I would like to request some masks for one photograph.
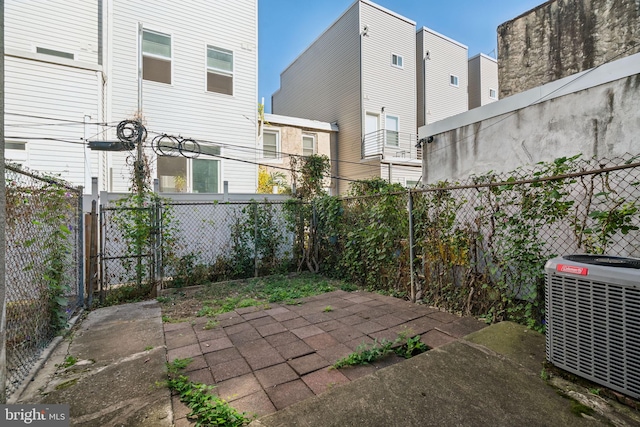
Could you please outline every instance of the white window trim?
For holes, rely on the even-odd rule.
[[[271,163],[282,163],[282,157],[281,153],[282,149],[281,133],[279,128],[265,127],[263,131],[263,135],[262,140],[260,146],[260,158],[266,162]],[[272,158],[267,157],[263,157],[264,155],[264,133],[276,133],[276,157]]]
[[[396,68],[403,69],[404,67],[404,60],[403,56],[398,54],[392,53],[391,56],[391,65]],[[400,59],[402,64],[403,65],[398,65],[393,63],[393,60],[394,56]]]
[[[400,142],[399,140],[400,126],[400,117],[396,115],[390,114],[385,114],[384,117],[385,120],[384,125],[384,145],[387,147],[398,147]],[[387,128],[388,118],[388,117],[392,117],[396,119],[397,123],[397,129],[398,130],[394,131],[398,133],[398,145],[389,145],[387,142],[387,131],[391,131],[393,130]]]
[[[11,161],[12,163],[16,163],[24,165],[29,163],[29,145],[26,141],[11,139],[6,139],[5,144],[12,144],[10,143],[22,145],[25,149],[19,149],[5,148],[5,157],[7,161]]]
[[[184,193],[180,194],[199,194],[194,192],[193,173],[193,161],[196,158],[186,158],[186,187]],[[223,193],[223,159],[212,157],[206,156],[208,157],[199,160],[210,160],[217,161],[219,166],[218,169],[218,190],[215,194],[219,194]],[[160,178],[158,170],[156,166],[156,178]],[[172,158],[175,156],[157,156],[160,157],[168,157]]]
[[[489,98],[492,99],[497,99],[497,90],[492,88],[489,88]],[[492,96],[491,94],[493,90],[494,95]]]
[[[305,137],[310,138],[312,138],[313,142],[313,153],[311,154],[317,154],[318,150],[317,149],[317,135],[315,134],[307,133],[303,133],[301,143],[302,141],[302,153],[304,156],[304,139]]]
[[[235,74],[236,66],[236,53],[233,49],[228,49],[206,43],[204,49],[204,66],[205,70],[204,89],[206,93],[213,94],[218,96],[235,97],[236,91],[236,72]],[[207,90],[207,74],[210,70],[215,73],[222,75],[227,75],[232,77],[232,81],[233,85],[231,95],[221,93]],[[214,68],[210,68],[207,61],[209,48],[230,52],[232,56],[232,67],[233,71],[229,72],[225,70],[219,70]]]
[[[193,174],[193,161],[197,160],[218,161],[218,178],[217,176],[218,185],[217,192],[212,194],[222,194],[224,191],[224,182],[222,179],[223,162],[221,161],[224,160],[219,158],[208,156],[201,158],[192,158],[188,159],[187,165],[188,181],[188,192],[195,194],[204,194],[202,193],[194,193]]]
[[[147,31],[170,37],[171,45],[170,47],[171,51],[171,58],[167,59],[166,57],[160,55],[150,54],[145,54],[143,49],[142,52],[138,52],[138,61],[143,61],[144,56],[149,56],[147,57],[169,61],[171,66],[171,83],[169,83],[170,87],[174,85],[174,37],[173,33],[159,30],[143,26],[142,31]],[[146,82],[150,84],[157,84],[166,86],[168,83],[163,83],[150,80],[146,80],[142,78],[143,82]],[[141,39],[138,43],[138,48],[142,50],[142,42]],[[138,64],[139,69],[142,69],[142,64]],[[136,26],[136,33],[138,32],[137,25]],[[142,34],[139,34],[139,38],[143,36]]]
[[[450,74],[450,83],[449,81],[450,86],[455,87],[459,87],[459,76],[452,74]],[[455,76],[456,83],[454,84],[452,81]]]

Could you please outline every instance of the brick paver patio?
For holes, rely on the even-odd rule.
[[[239,411],[260,416],[282,409],[290,405],[371,373],[377,370],[405,359],[392,355],[374,364],[333,370],[327,369],[337,360],[351,353],[361,343],[371,343],[376,339],[394,340],[399,332],[409,329],[413,334],[421,334],[421,341],[431,348],[441,346],[482,328],[484,324],[472,318],[460,317],[428,307],[373,293],[336,291],[302,299],[299,305],[283,305],[271,304],[269,309],[243,308],[218,316],[219,324],[211,330],[202,329],[208,318],[199,318],[193,323],[164,324],[169,363],[177,358],[193,358],[185,373],[191,380],[216,386],[214,391]],[[176,427],[192,425],[185,417],[189,411],[176,396],[172,396]]]

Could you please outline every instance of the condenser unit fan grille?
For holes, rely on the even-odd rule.
[[[546,347],[547,359],[555,366],[636,398],[640,397],[640,281],[637,287],[590,280],[586,277],[560,274],[547,268],[546,286],[547,332]]]

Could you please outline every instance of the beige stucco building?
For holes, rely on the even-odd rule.
[[[326,155],[331,161],[335,156],[335,145],[337,141],[338,128],[337,124],[273,114],[264,114],[264,121],[259,138],[259,149],[260,163],[266,166],[268,172],[282,172],[287,178],[288,183],[291,184],[290,161],[291,156]],[[336,184],[332,180],[327,180],[326,187],[328,193],[336,195]],[[332,177],[335,176],[335,164],[332,160]]]

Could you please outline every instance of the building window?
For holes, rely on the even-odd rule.
[[[207,46],[207,91],[220,93],[229,95],[233,95],[233,52],[215,47]]]
[[[171,84],[172,75],[171,36],[147,30],[143,30],[142,40],[143,68],[143,79],[162,83]]]
[[[187,158],[180,156],[175,157],[171,156],[159,156],[157,159],[157,171],[159,182],[160,192],[187,192]]]
[[[450,85],[456,87],[460,86],[459,85],[459,80],[458,76],[454,75],[450,75]]]
[[[263,158],[270,159],[277,159],[279,150],[279,133],[275,131],[264,131],[263,136]]]
[[[192,193],[219,193],[219,177],[220,161],[216,160],[196,158],[192,160]]]
[[[392,65],[399,68],[403,68],[403,57],[395,54],[392,54]]]
[[[7,140],[5,143],[5,160],[8,162],[23,165],[27,160],[26,142],[22,141],[11,141]]]
[[[303,135],[302,139],[303,141],[303,156],[307,157],[312,155],[315,154],[315,139],[314,135]]]
[[[385,121],[385,126],[386,132],[385,130],[386,145],[388,146],[399,147],[399,118],[395,116],[391,116],[387,115]]]
[[[220,193],[220,168],[221,163],[219,160],[202,158],[190,159],[180,156],[159,156],[157,160],[157,171],[161,192],[181,192],[204,193]],[[202,155],[208,154],[215,155],[220,155],[220,147],[211,147],[201,146]]]
[[[76,56],[72,53],[51,49],[40,47],[36,47],[36,52],[40,54],[42,54],[59,57],[67,59],[74,60]]]
[[[490,88],[489,91],[489,98],[493,99],[497,99],[497,94],[495,89]]]
[[[421,181],[417,180],[412,180],[406,179],[405,183],[405,187],[411,189],[420,187]]]

